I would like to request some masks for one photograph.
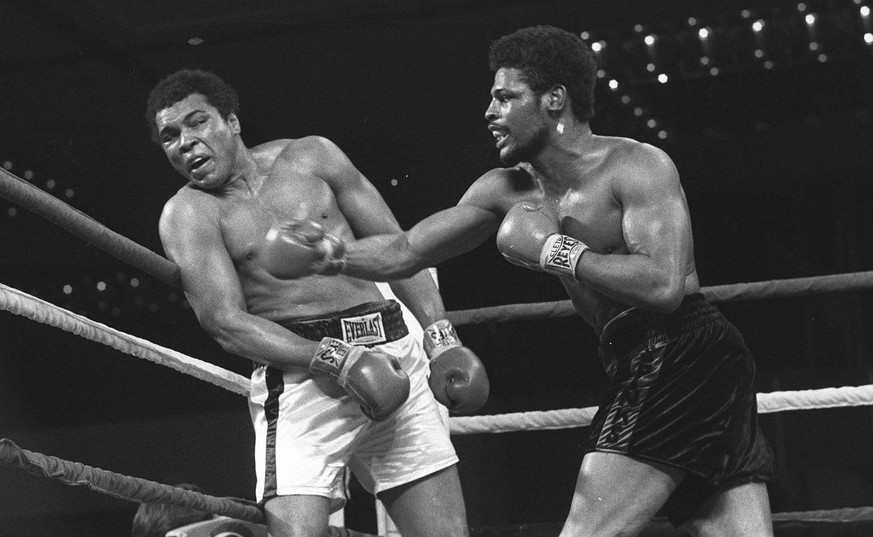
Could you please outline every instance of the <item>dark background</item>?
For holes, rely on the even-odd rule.
[[[499,163],[483,117],[491,81],[486,52],[491,41],[522,26],[552,23],[607,45],[600,56],[604,76],[597,91],[596,133],[638,138],[667,150],[679,168],[692,213],[698,269],[704,286],[873,270],[873,172],[873,57],[863,35],[872,31],[855,0],[796,1],[578,1],[506,2],[192,1],[35,0],[0,4],[0,164],[129,238],[162,254],[155,225],[164,201],[182,184],[147,135],[143,105],[157,80],[181,67],[215,70],[241,93],[243,138],[250,145],[276,138],[321,134],[336,142],[379,189],[404,227],[456,202],[474,179]],[[250,427],[244,398],[174,371],[5,312],[0,312],[0,434],[25,448],[164,483],[197,482],[214,495],[252,498],[254,485]],[[202,332],[180,293],[10,202],[0,200],[0,281],[128,333],[247,375],[248,362],[226,354]],[[872,381],[870,291],[721,304],[757,355],[760,392],[868,384]],[[488,366],[493,395],[480,414],[593,406],[604,386],[593,333],[579,317],[463,326],[460,335]],[[455,437],[472,528],[562,522],[568,509],[585,429]],[[769,487],[774,513],[873,505],[873,421],[869,407],[762,415],[761,423],[778,457],[779,479]],[[135,504],[0,467],[0,536],[127,536]],[[438,268],[444,297],[449,310],[565,299],[556,279],[506,264],[491,242]],[[346,518],[354,528],[375,530],[371,499],[357,486]],[[705,48],[696,31],[702,26],[713,32]],[[751,28],[755,20],[766,21],[759,42]],[[646,35],[658,36],[653,49],[642,43]]]

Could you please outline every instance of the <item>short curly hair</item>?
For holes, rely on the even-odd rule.
[[[520,29],[500,38],[492,43],[489,54],[489,66],[494,73],[501,68],[513,68],[521,71],[522,77],[535,93],[542,94],[558,84],[566,87],[571,100],[573,113],[580,120],[588,120],[594,116],[594,89],[596,78],[596,60],[592,51],[580,37],[568,31],[551,26],[542,25]]]
[[[232,113],[239,116],[239,96],[235,89],[214,73],[195,69],[182,69],[171,74],[159,82],[152,90],[147,103],[146,118],[152,141],[159,144],[160,142],[155,119],[157,113],[165,108],[169,107],[195,93],[205,96],[208,103],[216,108],[225,119]]]

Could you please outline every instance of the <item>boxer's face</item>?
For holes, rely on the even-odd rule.
[[[491,89],[491,101],[485,115],[489,123],[489,129],[495,137],[501,160],[504,164],[511,165],[530,160],[543,148],[547,135],[546,112],[541,99],[524,80],[520,70],[513,68],[501,68],[495,74],[494,83]]]
[[[205,96],[195,93],[156,113],[156,123],[162,147],[169,161],[178,172],[191,182],[204,189],[214,189],[223,186],[231,177],[238,147],[237,143],[240,127],[236,114],[230,114],[225,120],[216,108],[209,104]]]

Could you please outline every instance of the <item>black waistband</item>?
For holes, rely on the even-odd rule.
[[[620,314],[607,323],[600,336],[600,347],[615,355],[621,356],[646,342],[653,332],[657,331],[661,337],[673,338],[708,322],[719,313],[717,309],[706,301],[702,294],[695,293],[685,296],[680,306],[673,313],[661,314],[632,308]]]
[[[313,317],[292,319],[276,322],[300,336],[317,342],[326,336],[342,340],[355,345],[375,345],[401,339],[409,333],[403,319],[403,313],[399,303],[393,300],[387,300],[366,303],[332,314]]]

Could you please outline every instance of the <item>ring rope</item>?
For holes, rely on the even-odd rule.
[[[256,523],[264,523],[264,515],[258,506],[251,501],[238,498],[219,498],[140,478],[128,476],[20,448],[12,440],[1,438],[0,443],[0,464],[22,470],[35,476],[49,478],[71,486],[84,486],[92,490],[120,499],[144,503],[168,503]],[[873,521],[873,507],[860,507],[800,512],[790,512],[772,513],[773,522],[819,524],[840,524]]]
[[[467,416],[454,416],[450,418],[450,429],[452,434],[460,435],[484,433],[493,433],[574,428],[589,426],[598,407],[581,408],[544,411],[512,413],[499,415]],[[798,410],[811,410],[844,407],[873,405],[873,385],[855,386],[814,390],[784,391],[757,394],[758,412],[762,414]]]
[[[120,499],[144,503],[168,503],[256,523],[265,523],[264,514],[256,504],[247,500],[236,498],[219,498],[149,480],[124,475],[47,455],[34,452],[21,448],[9,439],[4,438],[0,440],[0,464],[19,469],[36,476],[50,478],[72,486],[84,486],[92,490]]]
[[[868,522],[873,521],[873,508],[869,507],[859,507],[857,508],[843,508],[828,510],[817,510],[801,512],[790,512],[772,513],[771,517],[774,522],[804,522],[810,524],[847,524],[861,522]]]
[[[842,292],[873,290],[873,271],[868,271],[811,277],[731,284],[707,287],[702,287],[701,291],[707,299],[713,302],[746,301],[755,299],[790,297]],[[576,312],[570,300],[506,305],[448,312],[449,320],[456,326],[494,322],[575,316]]]
[[[145,272],[174,287],[181,287],[180,272],[178,266],[171,261],[135,242],[109,229],[84,213],[38,188],[1,167],[0,168],[0,195],[58,225],[78,237],[94,245],[124,262]]]
[[[163,365],[242,395],[248,395],[251,383],[247,378],[204,361],[193,358],[168,348],[160,346],[138,337],[127,334],[64,309],[38,298],[0,283],[0,308],[14,314],[26,317],[38,322],[56,327],[96,342],[104,344],[122,352]]]

